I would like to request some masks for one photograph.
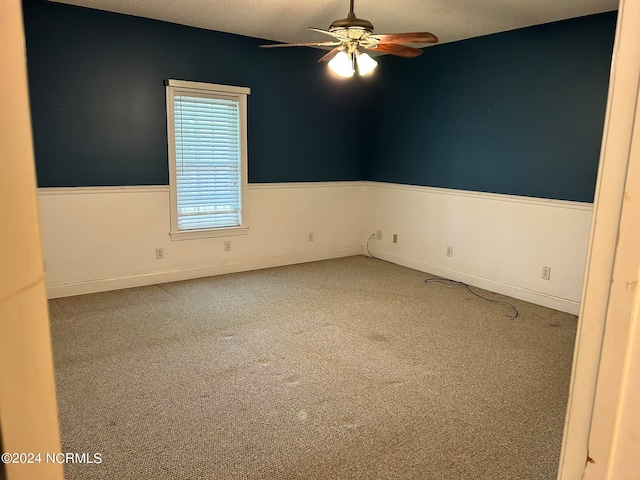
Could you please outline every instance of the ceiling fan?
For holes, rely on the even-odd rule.
[[[261,45],[262,48],[296,47],[301,46],[316,47],[335,47],[320,59],[319,62],[328,62],[328,66],[338,75],[344,77],[351,77],[356,71],[361,75],[368,75],[377,66],[377,62],[366,53],[360,50],[366,50],[394,55],[407,58],[415,58],[423,53],[422,49],[409,46],[406,44],[420,44],[437,43],[438,39],[435,35],[427,32],[397,33],[373,35],[374,28],[370,21],[357,18],[354,12],[354,0],[350,0],[350,9],[346,18],[333,21],[328,30],[309,27],[312,30],[333,37],[332,41],[309,43],[277,44]]]

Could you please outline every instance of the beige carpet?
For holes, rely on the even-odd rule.
[[[375,259],[360,256],[238,274],[54,300],[50,304],[63,447],[66,452],[102,453],[102,464],[66,466],[66,477],[72,480],[103,479],[406,479],[481,480],[554,479],[558,464],[577,317],[479,290],[483,294],[514,303],[521,313],[517,319],[508,318],[512,308],[477,298],[463,288],[423,282],[429,275]]]

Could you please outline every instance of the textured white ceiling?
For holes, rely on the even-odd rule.
[[[373,22],[377,34],[419,31],[427,31],[436,34],[442,43],[458,40],[617,9],[619,0],[371,0],[355,0],[355,15]],[[91,0],[53,0],[59,2],[160,20],[207,29],[284,42],[302,42],[327,41],[323,35],[309,31],[307,27],[327,28],[333,20],[344,18],[349,11],[349,0]]]

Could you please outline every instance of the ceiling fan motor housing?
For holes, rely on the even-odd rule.
[[[329,26],[329,31],[333,31],[337,29],[347,29],[353,27],[358,27],[366,30],[371,33],[374,29],[372,23],[366,20],[357,18],[353,12],[349,12],[348,16],[343,19],[336,20]]]

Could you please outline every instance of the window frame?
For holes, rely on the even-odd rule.
[[[170,79],[165,81],[166,93],[167,124],[170,200],[170,240],[179,240],[244,235],[248,233],[249,228],[245,222],[245,210],[248,179],[247,164],[247,98],[250,93],[249,87],[242,87]],[[240,199],[240,226],[218,227],[195,229],[178,229],[177,177],[175,131],[174,96],[183,94],[198,97],[217,97],[227,99],[231,97],[239,102],[240,118],[240,176],[241,180]]]

